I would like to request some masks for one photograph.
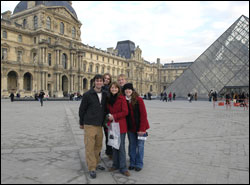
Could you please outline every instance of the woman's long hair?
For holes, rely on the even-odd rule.
[[[112,77],[110,73],[105,73],[103,76],[103,78],[105,78],[105,76],[109,76],[110,80],[110,81],[108,85],[110,85],[112,82]],[[106,79],[104,79],[104,80],[105,80]]]
[[[131,102],[133,109],[134,107],[137,102],[137,97],[139,97],[139,94],[134,90],[131,95]]]
[[[108,103],[113,104],[114,102],[115,101],[116,101],[117,97],[119,97],[122,93],[121,88],[117,82],[112,82],[109,87],[109,96],[107,97]],[[111,92],[111,88],[113,85],[118,88],[118,92],[114,97],[113,94]],[[114,98],[115,96],[115,99]]]

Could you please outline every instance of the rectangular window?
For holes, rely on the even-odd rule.
[[[7,48],[2,48],[2,54],[1,58],[2,60],[6,60],[7,58]]]
[[[52,59],[51,54],[52,53],[48,53],[48,65],[51,66],[52,64],[51,57]]]
[[[18,62],[22,61],[22,51],[18,51],[17,56],[17,60]]]

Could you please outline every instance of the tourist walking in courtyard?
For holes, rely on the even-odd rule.
[[[173,94],[173,100],[175,100],[176,96],[175,91]]]
[[[231,110],[230,96],[230,95],[228,92],[225,97],[226,110],[227,108],[227,111],[229,107]]]
[[[42,89],[39,95],[39,99],[40,99],[41,106],[43,106],[43,100],[45,93],[43,91]]]
[[[212,94],[213,106],[214,109],[215,107],[215,105],[217,101],[217,92],[215,90]]]
[[[170,92],[168,96],[169,101],[171,102],[172,100],[172,93]]]
[[[130,174],[126,166],[126,160],[125,141],[125,137],[127,132],[127,128],[126,117],[128,114],[128,108],[126,100],[122,93],[120,85],[116,82],[112,82],[110,86],[110,97],[108,97],[107,108],[108,106],[109,118],[108,116],[109,121],[108,126],[112,126],[109,124],[113,124],[110,122],[118,122],[120,127],[120,136],[121,140],[119,150],[113,148],[113,162],[112,167],[108,170],[111,172],[118,169],[122,174],[126,176],[130,176]]]
[[[100,161],[100,154],[102,147],[103,137],[102,126],[104,121],[105,115],[105,111],[107,94],[101,90],[104,82],[103,76],[98,74],[94,78],[94,87],[85,93],[83,95],[81,103],[79,110],[80,124],[80,128],[85,130],[84,131],[85,156],[88,168],[89,174],[91,178],[96,178],[96,171],[97,169],[101,170],[105,170],[105,168],[99,165]]]
[[[10,96],[9,96],[12,103],[14,100],[14,94],[15,93],[11,92]]]
[[[147,114],[146,110],[145,105],[142,98],[139,95],[133,88],[133,84],[129,83],[128,83],[124,85],[124,89],[128,106],[129,113],[127,117],[126,116],[128,129],[129,149],[129,153],[130,161],[129,170],[141,171],[143,167],[144,149],[144,144],[145,140],[143,140],[147,135],[147,134],[146,130],[149,129],[149,124],[147,118]]]

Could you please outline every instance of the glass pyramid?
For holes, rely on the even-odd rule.
[[[249,93],[249,20],[250,19],[243,15],[238,19],[207,49],[199,56],[189,68],[185,70],[183,74],[176,79],[167,89],[166,92],[168,93],[171,91],[176,93],[177,97],[187,97],[187,93],[198,93],[198,98],[208,98],[208,94],[211,90],[215,90],[219,94],[223,92],[223,89],[228,88],[233,88],[244,89],[245,92]]]

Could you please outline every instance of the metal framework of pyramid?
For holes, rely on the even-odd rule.
[[[198,93],[198,97],[203,98],[207,98],[210,91],[213,90],[217,91],[219,93],[223,91],[223,89],[231,87],[234,88],[242,88],[249,93],[249,20],[250,19],[243,15],[238,19],[228,28],[214,43],[199,56],[189,68],[185,70],[183,74],[176,79],[166,90],[166,92],[175,92],[178,97],[187,97],[187,93]]]

